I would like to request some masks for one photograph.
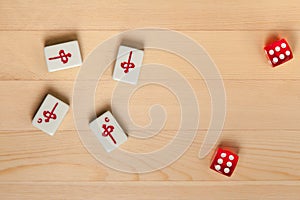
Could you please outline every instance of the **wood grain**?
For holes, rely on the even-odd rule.
[[[0,1],[0,110],[0,199],[181,199],[300,199],[300,124],[300,71],[298,57],[300,34],[300,8],[298,0],[280,1],[269,0],[259,1],[180,0],[168,1],[154,0],[150,1],[106,0],[40,1],[36,0],[24,1]],[[163,28],[179,31],[196,42],[204,48],[218,67],[223,79],[226,92],[226,105],[227,113],[223,131],[217,145],[232,148],[238,152],[240,159],[235,172],[230,179],[211,171],[209,167],[214,151],[201,161],[198,157],[198,153],[210,123],[211,111],[211,102],[210,95],[204,80],[187,60],[169,52],[146,48],[143,64],[160,63],[172,68],[188,81],[198,101],[200,113],[199,127],[184,130],[188,132],[197,131],[197,136],[186,152],[175,162],[163,169],[144,174],[128,174],[109,168],[97,160],[89,153],[80,139],[74,123],[73,91],[80,67],[51,73],[47,72],[43,52],[44,46],[71,40],[79,40],[83,60],[88,59],[89,54],[100,44],[125,30],[144,27]],[[128,151],[139,153],[151,152],[163,147],[175,137],[180,121],[180,106],[177,97],[164,87],[153,84],[138,89],[132,96],[128,104],[129,112],[135,123],[142,126],[152,121],[148,114],[150,106],[157,104],[163,106],[167,114],[166,122],[161,132],[147,140],[133,137],[138,131],[124,124],[124,128],[129,135],[129,140],[121,148]],[[46,93],[51,93],[72,106],[55,136],[51,137],[34,128],[30,122]],[[263,51],[263,46],[274,36],[287,38],[293,50],[294,59],[282,66],[273,68],[268,64]],[[99,114],[105,110],[113,110],[111,100],[118,83],[111,78],[113,67],[111,64],[99,80],[95,93],[95,110],[90,111]],[[208,77],[216,82],[215,77]],[[145,45],[147,41],[139,41]],[[113,53],[117,52],[113,49],[109,49]],[[142,81],[152,81],[146,78]],[[88,119],[91,115],[82,117]],[[115,105],[122,105],[120,101]]]
[[[59,0],[47,1],[32,0],[30,1],[1,1],[0,8],[0,30],[92,30],[120,30],[144,27],[160,27],[179,30],[264,30],[299,30],[300,20],[298,13],[300,12],[299,3],[297,0],[289,0],[288,3],[281,1],[268,0],[251,2],[242,0],[234,1],[214,1],[198,0],[176,1],[166,1],[154,0],[150,2],[146,0],[142,0],[133,2],[129,0],[122,1],[118,0],[112,0],[108,2],[104,0],[91,0],[87,2],[82,0],[70,1],[63,3]]]
[[[300,80],[224,80],[227,97],[226,105],[227,115],[224,127],[225,130],[299,130],[300,126],[298,122],[300,119],[300,104],[299,100],[300,92]],[[0,116],[0,124],[3,130],[36,130],[30,123],[36,111],[47,92],[59,97],[72,105],[73,81],[2,81],[0,87],[3,95],[0,101],[2,112]],[[148,86],[137,90],[129,103],[130,113],[135,121],[141,125],[145,125],[149,123],[148,110],[152,104],[161,104],[168,112],[168,120],[166,127],[172,129],[176,129],[180,118],[180,106],[171,92],[161,86]],[[210,97],[203,80],[190,80],[191,85],[196,93],[201,116],[199,129],[204,130],[208,129],[211,115],[210,102]],[[104,81],[99,82],[95,97],[95,110],[90,110],[90,113],[96,112],[99,116],[104,109],[113,109],[111,106],[111,100],[114,93],[116,82],[112,80],[108,81]],[[75,130],[73,119],[72,107],[59,129],[62,130]],[[17,98],[22,100],[16,104],[12,99]],[[150,91],[155,91],[155,95],[148,95]],[[86,116],[89,120],[89,115]]]
[[[170,166],[161,170],[155,172],[144,174],[130,174],[119,172],[103,165],[95,160],[86,150],[82,144],[76,131],[59,131],[53,138],[38,131],[0,131],[1,159],[0,183],[4,183],[8,181],[24,182],[31,181],[45,181],[49,182],[54,181],[80,182],[85,181],[174,181],[192,181],[196,180],[207,181],[223,181],[227,180],[236,181],[248,181],[252,180],[261,181],[270,181],[299,180],[300,176],[300,167],[298,164],[300,158],[299,141],[300,137],[297,131],[289,131],[285,130],[279,131],[228,131],[224,130],[219,145],[235,149],[239,154],[240,158],[239,165],[234,174],[230,179],[219,175],[208,168],[213,152],[201,161],[197,156],[206,131],[199,131],[192,145],[182,157]],[[141,153],[151,152],[163,147],[172,139],[177,130],[163,130],[160,134],[147,140],[143,140],[131,137],[128,142],[122,145],[122,149],[132,152]]]
[[[2,47],[0,50],[1,58],[0,80],[75,80],[76,76],[80,69],[79,67],[52,73],[48,73],[43,53],[44,44],[66,41],[74,39],[79,40],[83,58],[87,59],[90,52],[104,41],[120,33],[117,31],[72,31],[68,32],[64,31],[0,31],[0,43]],[[287,64],[273,69],[268,63],[264,54],[263,47],[268,39],[275,32],[267,31],[220,31],[216,32],[198,31],[184,31],[180,33],[194,40],[204,48],[218,67],[223,79],[276,79],[300,79],[300,70],[297,56]],[[179,72],[188,79],[201,79],[202,77],[195,71],[190,63],[180,57],[165,51],[146,49],[143,64],[158,63],[171,67]],[[299,53],[296,45],[300,38],[300,31],[279,31],[278,34],[287,38],[291,45],[295,56]],[[112,67],[109,67],[109,72],[102,77],[104,80],[111,80]],[[112,53],[117,50],[111,49]]]
[[[76,183],[62,183],[58,182],[50,183],[28,183],[24,184],[16,183],[10,183],[5,185],[1,184],[0,187],[3,195],[2,197],[6,199],[28,199],[32,200],[39,199],[92,199],[138,199],[143,200],[160,199],[164,200],[173,199],[177,199],[196,200],[202,197],[206,197],[206,199],[223,199],[228,196],[232,199],[299,199],[299,194],[298,190],[300,183],[287,181],[279,182],[253,182],[233,182],[227,181],[219,182],[211,181],[213,182],[184,181],[182,182],[134,182],[125,184],[122,182],[98,182]],[[168,193],[168,196],[163,195],[162,193]]]

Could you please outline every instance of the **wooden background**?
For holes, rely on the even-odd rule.
[[[280,1],[274,0],[256,0],[250,1],[232,0],[228,1],[212,0],[167,1],[159,0],[118,1],[86,0],[18,1],[0,0],[0,54],[1,90],[0,141],[0,199],[11,199],[167,199],[300,199],[300,27],[300,9],[299,0]],[[197,137],[187,152],[176,162],[162,170],[146,174],[126,174],[107,168],[92,157],[83,146],[75,129],[71,109],[55,136],[51,137],[34,128],[31,124],[31,120],[43,97],[49,92],[71,104],[74,82],[80,67],[52,73],[47,72],[43,55],[43,45],[78,38],[82,51],[83,60],[100,43],[112,36],[125,30],[144,27],[153,27],[166,28],[179,31],[195,40],[205,48],[218,67],[223,77],[227,95],[227,115],[222,136],[219,143],[239,150],[240,160],[235,172],[230,179],[208,169],[212,153],[203,160],[198,159],[197,155],[209,123],[210,111],[210,98],[202,78],[193,72],[191,65],[180,58],[164,52],[147,51],[143,63],[156,62],[171,66],[185,76],[197,93],[201,110],[201,122]],[[131,100],[130,111],[136,122],[143,125],[149,121],[146,111],[152,103],[160,103],[170,112],[166,126],[162,132],[155,137],[148,140],[132,140],[122,147],[131,151],[142,152],[152,151],[166,144],[176,132],[178,118],[179,106],[174,96],[163,88],[151,85],[138,91]],[[286,38],[292,47],[295,58],[281,67],[273,68],[269,66],[263,52],[264,43],[276,34]],[[109,108],[112,89],[116,83],[111,79],[112,67],[101,77],[102,87],[96,94],[97,110]],[[149,96],[149,91],[158,94]]]

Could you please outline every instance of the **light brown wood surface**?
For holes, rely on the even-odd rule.
[[[1,108],[0,123],[0,199],[154,199],[300,199],[300,31],[300,5],[298,0],[280,1],[273,0],[263,1],[210,1],[206,0],[180,1],[145,0],[133,1],[104,1],[98,0],[78,1],[18,1],[0,1],[0,73]],[[210,122],[211,112],[210,97],[203,78],[196,73],[188,62],[179,57],[166,52],[145,49],[144,63],[160,63],[170,66],[187,79],[196,93],[201,111],[200,123],[197,136],[188,151],[178,160],[166,168],[146,174],[127,174],[108,168],[96,160],[90,155],[81,142],[74,124],[72,107],[55,136],[51,137],[34,128],[31,124],[31,120],[43,97],[49,92],[72,104],[73,87],[80,67],[48,74],[45,64],[43,50],[45,44],[78,38],[84,59],[103,41],[125,30],[146,27],[165,28],[178,31],[190,37],[204,47],[218,67],[224,81],[227,99],[227,113],[223,132],[218,144],[237,149],[240,157],[240,161],[232,177],[228,178],[211,171],[209,167],[213,152],[201,161],[197,156]],[[135,122],[142,125],[148,122],[147,110],[151,104],[159,103],[164,106],[169,116],[164,129],[156,136],[147,140],[131,139],[121,147],[132,152],[149,152],[162,147],[173,138],[180,120],[180,107],[172,94],[163,88],[156,85],[150,85],[137,91],[130,103],[130,112]],[[263,48],[266,41],[273,35],[279,35],[288,39],[293,49],[294,59],[281,67],[275,68],[270,67],[264,55]],[[110,107],[112,91],[116,84],[111,78],[112,65],[100,79],[95,97],[97,110],[103,110]],[[155,91],[157,95],[148,95]]]

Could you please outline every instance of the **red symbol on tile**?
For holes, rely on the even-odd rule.
[[[63,51],[65,50],[60,50],[59,52],[59,56],[49,58],[49,60],[60,59],[63,64],[66,64],[68,61],[68,57],[71,57],[72,56],[71,53],[67,53],[67,54]]]
[[[134,68],[135,66],[135,64],[131,62],[132,52],[131,50],[129,56],[127,63],[126,61],[125,61],[121,63],[121,66],[124,70],[125,68],[124,73],[128,73],[130,68]]]
[[[112,140],[115,145],[116,143],[116,142],[112,135],[110,134],[113,132],[114,128],[115,127],[111,125],[107,126],[106,124],[103,124],[102,127],[104,130],[102,133],[102,136],[105,137],[109,136]],[[105,120],[105,122],[109,122],[110,121],[108,117],[106,117]]]
[[[54,106],[52,110],[51,111],[51,112],[47,110],[43,111],[43,116],[45,117],[45,121],[47,124],[50,120],[51,119],[55,120],[57,117],[55,113],[54,112],[58,104],[58,101]],[[43,123],[41,122],[43,121],[42,118],[39,118],[37,122],[39,123]]]

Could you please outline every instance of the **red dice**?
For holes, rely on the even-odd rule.
[[[225,150],[221,148],[219,148],[216,153],[213,161],[210,167],[211,169],[229,177],[231,176],[233,172],[236,167],[239,157],[234,153],[228,150]]]
[[[266,54],[269,60],[273,67],[275,67],[279,65],[284,63],[293,58],[293,55],[290,47],[285,39],[281,39],[281,40],[274,42],[264,48]]]

